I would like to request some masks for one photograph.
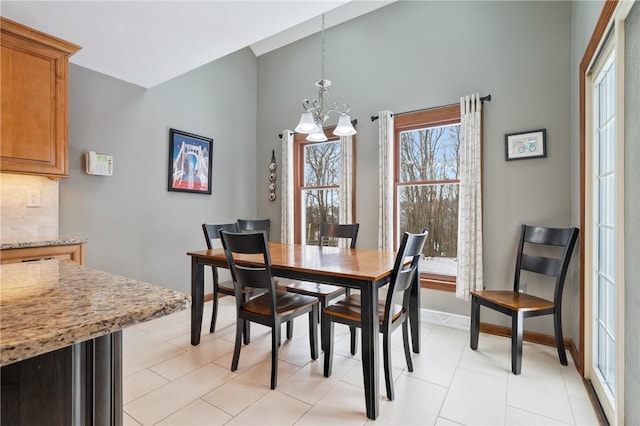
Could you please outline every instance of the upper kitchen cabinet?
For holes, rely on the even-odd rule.
[[[57,178],[68,176],[68,58],[81,47],[1,17],[1,93],[1,110],[0,171],[5,172],[39,175]]]

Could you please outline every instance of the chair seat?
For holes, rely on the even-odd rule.
[[[230,295],[234,295],[234,288],[233,284],[231,280],[227,281],[218,283],[218,290],[223,293],[226,294]]]
[[[325,314],[341,318],[352,321],[361,321],[361,299],[359,295],[350,295],[349,297],[340,300],[330,305],[323,310]],[[402,306],[397,304],[392,304],[391,309],[391,318],[394,322],[402,313]],[[382,324],[384,319],[385,302],[379,300],[378,305],[378,309],[379,323]]]
[[[509,291],[486,290],[484,291],[472,291],[471,294],[481,300],[486,300],[513,311],[538,311],[550,309],[554,308],[554,303],[546,299],[524,293]]]
[[[294,282],[286,286],[287,291],[294,293],[317,297],[332,298],[344,294],[345,288],[343,287],[307,281],[301,281],[299,282]]]
[[[223,282],[218,283],[219,292],[224,294],[233,295],[235,294],[233,284],[231,280]],[[263,292],[266,290],[250,287],[246,287],[241,289],[241,294],[250,294],[256,292]]]
[[[300,295],[282,291],[276,291],[276,312],[278,316],[283,316],[308,307],[319,302],[317,298],[304,295]],[[270,315],[271,311],[271,304],[269,294],[267,293],[250,300],[242,305],[242,310],[260,315]]]

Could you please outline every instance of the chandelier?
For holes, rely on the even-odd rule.
[[[317,142],[322,142],[328,140],[323,130],[323,123],[329,118],[329,114],[333,112],[340,114],[336,127],[333,134],[337,136],[348,136],[356,134],[356,131],[352,124],[348,113],[350,109],[348,104],[340,104],[335,103],[331,106],[326,105],[329,95],[329,87],[332,82],[325,77],[325,39],[324,35],[325,25],[325,15],[322,13],[321,52],[321,64],[322,78],[314,83],[318,88],[318,99],[304,99],[302,105],[305,111],[302,113],[300,121],[295,129],[296,132],[301,133],[308,134],[306,140]]]

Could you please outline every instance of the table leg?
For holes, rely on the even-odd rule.
[[[200,340],[202,319],[204,304],[204,264],[198,263],[196,258],[192,256],[191,275],[191,294],[192,298],[191,311],[191,344],[195,346],[199,344]]]
[[[411,328],[412,345],[414,353],[419,353],[420,351],[421,330],[420,319],[420,291],[419,274],[415,273],[413,279],[412,286],[410,290],[410,298],[409,317]]]
[[[378,289],[374,282],[362,287],[361,293],[362,337],[361,349],[362,347],[362,358],[364,385],[367,417],[374,420],[376,419],[379,413],[379,384],[378,371],[379,359],[378,336],[379,332],[378,311]]]

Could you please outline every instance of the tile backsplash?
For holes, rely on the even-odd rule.
[[[58,235],[59,211],[59,184],[57,180],[52,180],[45,177],[0,173],[0,240],[14,240],[19,238],[34,239]],[[31,191],[40,191],[40,207],[27,207],[27,194]]]

